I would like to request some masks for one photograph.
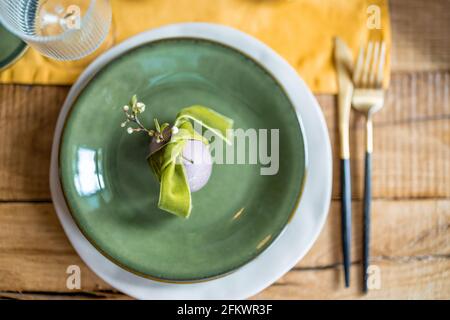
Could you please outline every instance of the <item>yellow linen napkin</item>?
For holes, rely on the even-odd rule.
[[[356,57],[359,46],[367,40],[369,34],[374,27],[382,27],[375,32],[387,42],[388,62],[391,48],[390,25],[387,0],[171,0],[111,0],[113,12],[113,24],[107,40],[95,53],[81,60],[73,62],[58,62],[42,56],[32,49],[27,52],[23,58],[10,68],[0,73],[0,83],[41,84],[72,84],[88,64],[105,50],[131,36],[143,31],[172,23],[189,22],[210,22],[231,26],[254,36],[271,47],[286,59],[298,72],[315,93],[337,93],[337,87],[333,62],[333,37],[340,36],[349,46]],[[389,61],[386,69],[385,86],[389,83]]]

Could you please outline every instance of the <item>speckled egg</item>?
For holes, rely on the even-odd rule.
[[[211,175],[212,171],[212,159],[210,151],[208,146],[201,141],[195,140],[188,140],[183,150],[183,159],[186,171],[188,182],[191,192],[195,192],[203,188],[207,183]]]

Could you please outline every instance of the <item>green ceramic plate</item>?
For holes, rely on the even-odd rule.
[[[80,229],[94,246],[113,261],[128,270],[147,277],[173,281],[196,281],[224,275],[249,262],[271,244],[281,232],[298,205],[305,173],[305,147],[300,124],[292,105],[282,89],[270,74],[252,60],[234,49],[205,40],[183,39],[172,39],[154,42],[132,50],[110,63],[93,78],[81,93],[72,107],[64,128],[60,150],[60,175],[64,194],[70,210]],[[186,220],[157,209],[159,186],[146,162],[148,137],[128,134],[119,126],[123,119],[122,107],[134,92],[148,105],[143,120],[150,125],[153,117],[170,122],[181,108],[195,104],[202,104],[234,119],[236,128],[280,129],[280,155],[278,174],[269,176],[260,175],[260,165],[214,165],[212,176],[205,188],[193,194],[193,209],[190,218]]]
[[[0,23],[0,70],[7,68],[20,58],[27,48],[27,45],[19,38],[12,34],[7,30]]]

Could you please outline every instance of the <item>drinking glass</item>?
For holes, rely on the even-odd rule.
[[[77,60],[91,53],[97,49],[108,34],[111,23],[112,14],[109,0],[0,0],[0,21],[7,29],[44,55],[59,60]]]

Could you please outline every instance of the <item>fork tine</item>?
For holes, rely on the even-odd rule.
[[[357,60],[355,66],[353,74],[353,82],[355,86],[359,86],[360,83],[362,70],[364,58],[364,46],[361,45],[359,51]]]
[[[384,76],[384,66],[386,58],[386,43],[383,41],[382,40],[380,51],[378,63],[378,67],[376,83],[375,85],[378,87],[382,87],[382,84]]]
[[[373,42],[371,41],[369,41],[366,48],[366,52],[364,62],[362,74],[361,83],[363,87],[366,87],[368,82],[370,62],[373,49]]]
[[[376,83],[377,75],[377,63],[379,63],[378,59],[379,59],[380,42],[376,41],[373,47],[373,51],[371,64],[371,68],[369,72],[369,81],[368,86],[371,87],[375,87]]]

